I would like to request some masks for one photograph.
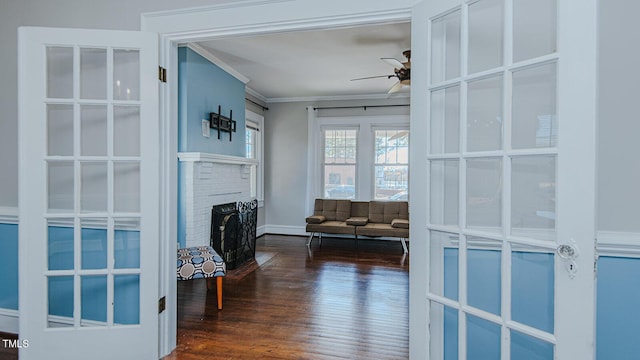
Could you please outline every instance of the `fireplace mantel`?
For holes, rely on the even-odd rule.
[[[198,152],[179,152],[178,157],[179,161],[184,162],[203,162],[224,164],[247,165],[258,165],[258,160],[254,159],[250,159],[242,157],[225,155],[208,153]]]

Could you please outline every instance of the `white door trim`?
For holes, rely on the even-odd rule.
[[[160,65],[166,67],[168,75],[167,85],[160,88],[161,181],[160,278],[160,297],[166,296],[166,311],[160,315],[159,344],[159,356],[168,355],[176,346],[177,312],[175,271],[173,267],[177,241],[177,126],[178,122],[177,105],[178,94],[177,85],[178,62],[177,49],[179,44],[231,36],[245,36],[278,32],[333,28],[367,24],[401,22],[410,20],[414,0],[400,0],[393,2],[373,2],[366,0],[352,0],[347,4],[340,0],[329,0],[321,2],[308,0],[251,0],[230,4],[223,4],[207,7],[141,14],[141,30],[160,33]]]

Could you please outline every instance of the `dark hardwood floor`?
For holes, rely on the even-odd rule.
[[[200,359],[408,359],[408,258],[403,256],[400,243],[384,241],[359,241],[359,248],[355,250],[353,240],[324,238],[321,249],[315,239],[309,253],[304,237],[266,235],[257,240],[257,257],[260,268],[240,280],[224,279],[224,308],[220,312],[216,308],[215,289],[206,292],[206,281],[178,281],[178,330],[177,349],[165,359],[177,360]]]
[[[309,252],[304,237],[267,235],[258,239],[256,258],[261,267],[239,280],[224,279],[224,309],[217,311],[215,289],[207,291],[205,280],[178,281],[178,330],[177,349],[164,360],[241,359],[408,359],[408,280],[408,257],[403,256],[400,243],[385,241],[359,241],[359,248],[355,250],[353,240],[324,238],[321,249],[315,239]],[[17,349],[5,349],[0,345],[0,360],[17,360]],[[16,339],[13,335],[0,333],[0,338]]]
[[[18,348],[12,348],[5,344],[5,340],[17,340],[17,335],[0,332],[0,360],[18,360]]]

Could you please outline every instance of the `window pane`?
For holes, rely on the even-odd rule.
[[[48,304],[48,327],[69,327],[73,326],[74,293],[74,276],[51,276],[47,278],[48,292],[47,296]]]
[[[476,159],[467,161],[467,179],[466,192],[467,214],[467,227],[472,228],[479,228],[486,231],[501,231],[502,219],[502,159],[486,158],[488,159]]]
[[[127,268],[140,268],[140,219],[133,218],[131,219],[119,219],[115,221],[114,246],[114,268],[118,269]]]
[[[433,224],[457,226],[459,221],[458,213],[459,213],[459,160],[435,160],[431,162],[430,173],[430,215],[430,222]]]
[[[140,77],[139,54],[139,50],[114,50],[113,55],[113,63],[114,68],[113,73],[113,96],[114,100],[139,100],[140,96]]]
[[[127,325],[140,324],[140,275],[114,275],[114,301],[113,305],[114,319],[115,324]]]
[[[557,131],[558,125],[556,105],[556,91],[557,87],[556,64],[553,63],[517,71],[513,73],[512,121],[512,149],[552,147],[557,146]]]
[[[350,199],[355,199],[356,191],[355,187],[356,181],[356,165],[355,167],[357,152],[357,130],[353,129],[333,129],[324,131],[324,194],[325,198]]]
[[[408,201],[408,166],[389,166],[375,165],[375,199],[384,199],[400,201]]]
[[[459,360],[458,351],[458,346],[459,342],[458,335],[459,331],[458,316],[458,310],[435,302],[431,302],[430,319],[430,325],[431,329],[430,338],[431,344],[430,349],[431,359],[455,360]]]
[[[472,315],[467,315],[467,348],[468,360],[501,360],[501,326],[491,322]]]
[[[374,199],[385,199],[399,201],[404,201],[408,200],[408,160],[409,130],[376,130],[374,142],[375,151],[374,182]]]
[[[459,238],[458,234],[430,231],[430,249],[429,253],[432,271],[430,273],[430,277],[429,281],[431,293],[457,301],[459,293]]]
[[[431,120],[430,124],[431,144],[431,154],[454,153],[459,152],[460,109],[460,88],[458,85],[435,91],[431,93]]]
[[[107,275],[99,275],[97,276],[81,276],[81,326],[106,326],[107,308]]]
[[[48,270],[69,270],[74,269],[74,236],[73,219],[58,219],[54,220],[48,220],[47,235]]]
[[[140,164],[133,162],[122,162],[118,163],[114,163],[114,211],[121,212],[138,212],[140,208]]]
[[[556,51],[556,19],[557,9],[556,0],[518,0],[513,2],[513,60],[515,62],[541,56],[552,53]]]
[[[325,163],[328,164],[332,163],[339,164],[356,164],[356,154],[357,142],[356,138],[357,134],[357,130],[325,130],[325,137],[324,141],[325,151]]]
[[[255,140],[256,135],[256,131],[248,127],[247,126],[245,134],[246,136],[245,140],[246,146],[246,158],[253,159],[257,158],[256,157]]]
[[[550,343],[543,341],[516,331],[512,329],[511,336],[511,355],[510,360],[554,360],[554,345]]]
[[[73,53],[74,49],[70,47],[47,47],[47,96],[50,98],[73,98]]]
[[[325,198],[338,199],[355,199],[355,175],[356,169],[355,165],[325,165],[324,170],[325,177],[324,180],[324,194]]]
[[[497,315],[501,315],[501,243],[498,241],[476,237],[467,237],[467,290],[468,304],[474,307]]]
[[[468,32],[469,36],[468,73],[471,74],[500,66],[503,60],[503,0],[481,0],[470,5],[469,8]]]
[[[108,115],[107,106],[101,105],[81,105],[80,113],[81,125],[81,155],[86,156],[103,156],[107,155],[107,129],[108,123],[107,119]]]
[[[512,158],[512,207],[511,211],[512,221],[512,235],[551,240],[555,240],[556,196],[556,156],[524,156]]]
[[[74,208],[74,161],[52,161],[48,163],[48,208],[50,212],[61,211],[72,211]]]
[[[103,161],[104,162],[81,162],[81,209],[83,212],[102,211],[107,211],[108,195],[108,163]]]
[[[140,110],[139,106],[114,106],[114,139],[113,143],[115,156],[140,156]]]
[[[83,219],[81,222],[81,265],[83,269],[106,269],[108,256],[107,251],[107,219]]]
[[[432,25],[431,65],[432,83],[436,83],[445,80],[454,78],[460,76],[461,18],[461,11],[456,11],[449,14],[433,20]]]
[[[47,143],[48,155],[56,156],[72,156],[74,148],[73,135],[74,118],[73,105],[51,104],[47,104]]]
[[[106,49],[100,49],[82,48],[80,51],[80,94],[82,99],[106,99],[107,89],[107,53]]]
[[[503,76],[492,77],[472,82],[468,86],[467,133],[467,151],[482,151],[499,150],[502,146],[502,90]]]
[[[522,245],[514,245],[511,254],[511,318],[515,321],[550,333],[554,331],[554,304],[555,283],[554,254],[551,250]]]

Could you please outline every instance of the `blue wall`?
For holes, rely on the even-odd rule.
[[[596,356],[597,360],[622,359],[638,359],[640,352],[640,313],[638,309],[640,305],[640,259],[630,258],[600,257],[598,261],[597,282],[597,301]]]
[[[184,47],[178,49],[179,70],[178,77],[178,100],[179,122],[178,130],[179,134],[178,152],[200,152],[245,157],[245,85],[240,81],[192,50]],[[237,123],[237,132],[232,134],[232,141],[229,141],[229,133],[221,133],[221,138],[217,140],[217,130],[211,129],[211,138],[202,137],[202,119],[209,120],[209,112],[216,112],[220,104],[222,115],[229,116],[229,111],[233,109],[233,118]]]
[[[178,152],[198,152],[245,157],[245,84],[232,76],[189,48],[178,48],[179,71],[178,78],[178,105],[179,119],[178,130],[179,134],[178,147]],[[221,139],[217,139],[217,130],[211,129],[211,135],[208,139],[202,135],[202,119],[208,120],[210,112],[217,112],[220,104],[222,115],[229,116],[230,110],[234,111],[232,116],[236,123],[236,132],[232,134],[232,141],[229,141],[229,133],[221,132]],[[183,168],[180,164],[178,170],[178,239],[180,248],[185,247],[186,225],[184,190],[185,175]]]
[[[18,225],[12,224],[0,224],[0,308],[18,310]]]

